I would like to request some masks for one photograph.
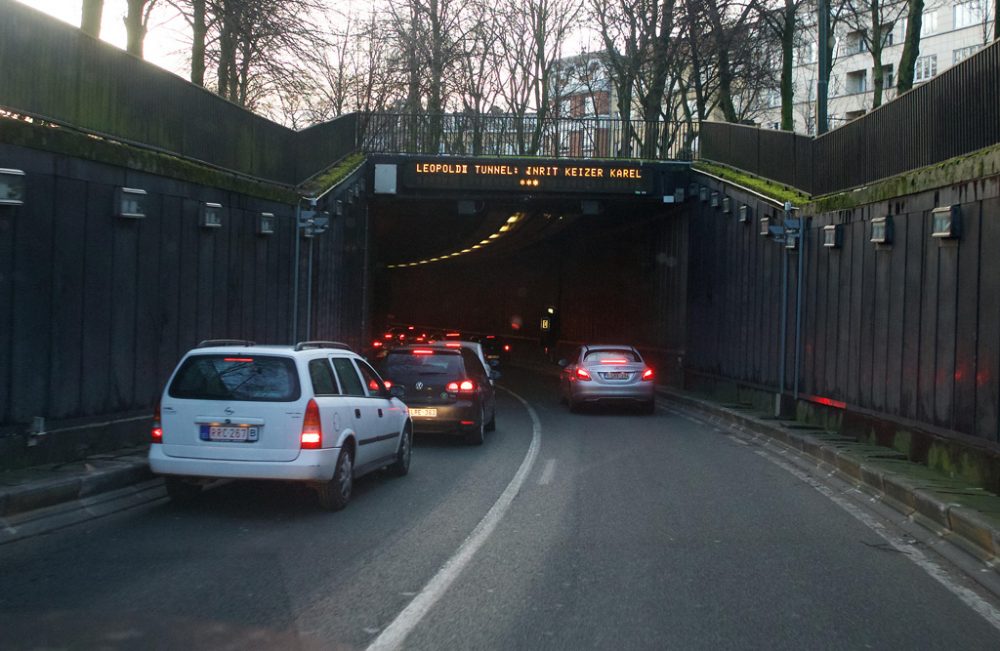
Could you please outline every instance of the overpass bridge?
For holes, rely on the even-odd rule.
[[[375,325],[391,319],[537,339],[537,316],[555,305],[565,341],[628,340],[651,352],[665,380],[690,386],[724,387],[738,400],[777,400],[781,412],[829,409],[832,422],[854,423],[867,436],[902,447],[894,432],[920,432],[940,441],[969,440],[990,451],[1000,442],[1000,261],[989,253],[1000,223],[998,86],[1000,53],[996,44],[890,104],[821,138],[715,123],[697,126],[485,116],[351,115],[298,132],[274,124],[16,4],[0,4],[0,169],[0,303],[0,456],[6,464],[61,458],[142,438],[150,407],[178,356],[200,339],[232,336],[276,343],[311,337],[341,339],[363,348]],[[330,217],[325,233],[314,218],[324,213]],[[927,454],[931,444],[913,445],[913,455]]]

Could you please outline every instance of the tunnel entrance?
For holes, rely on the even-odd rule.
[[[394,156],[371,160],[369,201],[372,323],[375,330],[398,324],[413,324],[431,329],[452,328],[474,333],[503,335],[533,347],[542,344],[542,320],[554,312],[559,339],[569,346],[576,342],[628,342],[668,357],[685,344],[686,228],[682,201],[689,182],[688,164],[602,161],[540,161],[521,159],[464,159]]]

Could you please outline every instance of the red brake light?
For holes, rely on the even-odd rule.
[[[392,339],[393,337],[392,333],[385,333],[384,335],[384,339]]]
[[[386,389],[390,389],[393,385],[392,381],[386,379],[383,382]]]
[[[448,348],[452,348],[457,349],[461,348],[461,344],[457,342],[448,342],[444,345]]]
[[[450,382],[446,387],[447,392],[457,393],[459,389],[459,384],[456,382]]]
[[[495,339],[495,335],[487,335],[486,339]]]
[[[300,447],[303,449],[319,449],[322,445],[322,430],[319,409],[315,399],[311,399],[307,405],[300,438]]]
[[[433,355],[435,351],[428,349],[414,349],[412,352],[413,355]]]
[[[643,372],[641,378],[644,381],[649,381],[653,380],[654,374],[653,370],[650,368],[646,368]]]
[[[254,361],[253,358],[242,358],[230,357],[228,358],[224,358],[225,363],[226,362],[251,363]]]
[[[509,352],[511,350],[511,346],[509,344],[505,344],[503,347],[503,349],[505,352]]]
[[[456,338],[461,336],[461,333],[457,332],[451,332],[444,335],[447,337],[451,337]]]
[[[382,341],[377,340],[372,343],[372,345],[376,348],[384,346],[383,345]]]
[[[576,370],[576,375],[579,380],[585,381],[589,381],[592,379],[590,374],[585,368],[579,367]]]
[[[476,388],[474,383],[470,380],[463,380],[459,385],[459,390],[462,392],[473,392]]]
[[[624,364],[628,363],[628,360],[621,358],[612,358],[608,359],[604,359],[600,360],[600,364]]]
[[[156,444],[162,443],[162,438],[163,434],[161,422],[161,414],[159,401],[157,402],[155,407],[151,432],[151,443]]]

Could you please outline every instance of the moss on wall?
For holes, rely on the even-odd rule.
[[[316,196],[334,187],[353,172],[366,161],[366,155],[361,152],[356,152],[347,156],[330,168],[314,176],[299,186],[300,193],[307,196]]]
[[[719,177],[736,184],[760,193],[782,203],[789,201],[795,205],[800,206],[810,201],[809,196],[793,188],[719,164],[699,161],[691,167],[696,171],[702,171]]]
[[[0,142],[108,164],[149,173],[283,203],[295,203],[299,196],[293,188],[263,180],[239,176],[225,171],[179,158],[169,154],[132,146],[54,126],[9,119],[0,119]]]

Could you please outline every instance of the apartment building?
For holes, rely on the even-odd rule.
[[[993,39],[993,0],[927,0],[922,18],[920,49],[914,72],[914,85],[924,82],[972,55]],[[869,44],[871,29],[859,29],[860,25],[842,13],[831,23],[835,41],[828,96],[828,127],[833,129],[872,110],[874,97],[874,63]],[[815,12],[803,17],[801,44],[794,53],[794,131],[803,133],[816,134],[816,98],[818,74],[818,53]],[[882,104],[892,99],[897,95],[896,81],[906,28],[906,2],[899,2],[895,8],[883,8],[884,33],[882,57],[884,86]],[[774,89],[765,94],[758,120],[762,127],[780,129],[781,102],[780,91]]]

